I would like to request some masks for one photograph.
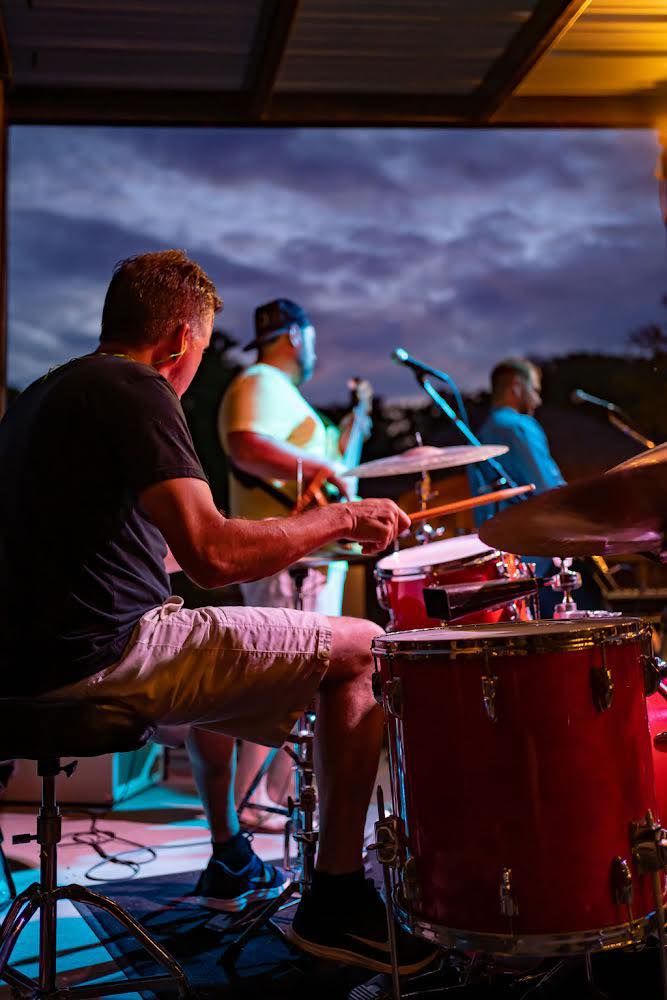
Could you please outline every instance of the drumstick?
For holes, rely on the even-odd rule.
[[[522,486],[505,489],[453,502],[414,513],[408,515],[412,524],[420,521],[456,513],[491,503],[497,503],[535,490],[534,483]]]

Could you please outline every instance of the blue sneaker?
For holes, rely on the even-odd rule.
[[[189,899],[209,908],[232,913],[240,912],[253,903],[276,898],[291,881],[287,874],[280,868],[263,862],[253,851],[251,859],[245,867],[237,871],[231,869],[221,861],[211,858],[206,868],[201,874]]]

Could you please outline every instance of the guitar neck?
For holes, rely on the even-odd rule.
[[[352,468],[356,466],[360,463],[364,440],[363,428],[367,410],[364,403],[358,403],[353,410],[353,418],[348,438],[348,442],[342,458],[343,463],[346,468]]]

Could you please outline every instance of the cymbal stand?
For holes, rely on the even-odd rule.
[[[431,477],[428,471],[424,470],[420,473],[415,489],[419,503],[419,511],[427,510],[429,501],[438,495],[438,491],[431,488],[432,484]],[[414,536],[417,543],[422,545],[441,537],[445,532],[445,527],[434,528],[428,521],[422,521]]]
[[[546,581],[552,589],[562,591],[563,600],[555,606],[553,615],[554,619],[574,619],[582,617],[582,612],[579,612],[577,605],[573,597],[573,591],[580,588],[582,584],[582,579],[579,573],[571,569],[573,559],[554,557],[553,561],[558,571],[552,578]]]

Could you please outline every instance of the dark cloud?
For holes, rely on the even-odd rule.
[[[653,175],[656,142],[648,132],[222,129],[13,129],[11,133],[10,184],[10,376],[20,384],[95,340],[104,291],[114,262],[129,254],[166,246],[181,246],[199,260],[215,280],[225,300],[224,326],[243,339],[250,333],[254,306],[282,294],[300,301],[313,316],[319,329],[321,365],[309,391],[320,402],[341,397],[349,373],[370,374],[385,395],[414,394],[414,379],[389,361],[389,351],[398,344],[451,372],[469,389],[485,384],[489,367],[506,352],[549,355],[577,349],[623,351],[630,330],[644,323],[664,321],[664,242]]]

